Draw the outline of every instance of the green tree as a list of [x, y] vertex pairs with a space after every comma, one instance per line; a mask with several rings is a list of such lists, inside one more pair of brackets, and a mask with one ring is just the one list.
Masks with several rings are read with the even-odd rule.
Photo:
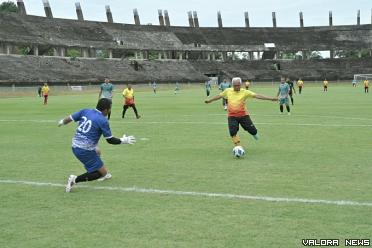
[[4, 2], [0, 4], [0, 12], [18, 12], [18, 8], [14, 2], [8, 1], [6, 2]]
[[356, 58], [363, 57], [361, 58], [370, 57], [370, 50], [366, 49], [363, 49], [359, 50], [339, 50], [335, 51], [335, 57], [344, 58]]
[[67, 51], [67, 57], [71, 57], [73, 60], [77, 58], [77, 57], [81, 57], [81, 53], [79, 49], [73, 48], [69, 48]]

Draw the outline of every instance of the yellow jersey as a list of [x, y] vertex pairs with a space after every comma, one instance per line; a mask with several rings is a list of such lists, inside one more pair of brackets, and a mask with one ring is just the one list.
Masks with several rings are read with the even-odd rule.
[[47, 86], [43, 86], [41, 92], [42, 90], [42, 94], [46, 96], [47, 94], [48, 96], [49, 91], [49, 87]]
[[249, 114], [247, 110], [245, 102], [246, 102], [247, 98], [252, 98], [257, 94], [253, 92], [248, 90], [242, 89], [241, 88], [239, 92], [236, 91], [235, 92], [233, 88], [230, 88], [226, 89], [222, 92], [219, 95], [228, 100], [228, 116], [235, 117], [239, 117], [244, 116]]
[[324, 80], [323, 83], [324, 86], [328, 86], [328, 81], [326, 80]]
[[364, 87], [369, 87], [369, 80], [364, 80]]
[[125, 90], [124, 88], [122, 95], [123, 93], [124, 100], [126, 105], [129, 105], [134, 104], [134, 92], [133, 88], [131, 89], [126, 88]]
[[298, 86], [303, 86], [304, 84], [305, 83], [301, 80], [298, 80], [297, 83]]

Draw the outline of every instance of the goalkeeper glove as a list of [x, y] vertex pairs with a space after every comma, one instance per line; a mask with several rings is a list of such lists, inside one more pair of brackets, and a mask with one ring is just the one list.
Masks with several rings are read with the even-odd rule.
[[58, 123], [58, 127], [62, 126], [63, 124], [64, 126], [64, 119], [61, 119]]
[[133, 136], [126, 136], [125, 133], [121, 139], [120, 137], [121, 144], [129, 144], [131, 145], [135, 143], [136, 141], [135, 137]]

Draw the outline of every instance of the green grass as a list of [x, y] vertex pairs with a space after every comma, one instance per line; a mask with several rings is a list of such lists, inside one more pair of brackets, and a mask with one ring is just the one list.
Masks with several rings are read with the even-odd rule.
[[[80, 174], [85, 171], [71, 152], [70, 144], [76, 125], [72, 124], [60, 128], [56, 126], [57, 120], [82, 108], [95, 107], [98, 92], [79, 95], [52, 95], [48, 106], [42, 106], [40, 98], [28, 96], [0, 99], [0, 158], [0, 247], [285, 247], [302, 247], [301, 240], [305, 238], [321, 239], [326, 238], [340, 239], [342, 245], [345, 238], [372, 238], [372, 206], [337, 205], [316, 203], [275, 202], [200, 196], [129, 192], [92, 188], [96, 186], [129, 188], [134, 186], [138, 188], [272, 197], [313, 199], [334, 201], [341, 200], [371, 203], [372, 148], [371, 135], [371, 95], [364, 94], [362, 88], [353, 88], [349, 85], [329, 86], [329, 93], [323, 93], [320, 84], [305, 86], [302, 96], [296, 95], [291, 116], [280, 115], [277, 103], [256, 100], [248, 101], [248, 108], [260, 134], [260, 140], [256, 141], [241, 129], [240, 134], [247, 156], [236, 160], [231, 154], [232, 146], [228, 133], [226, 116], [219, 101], [208, 105], [204, 104], [205, 94], [202, 86], [182, 88], [178, 95], [174, 95], [171, 87], [159, 87], [157, 96], [148, 89], [140, 89], [136, 95], [136, 103], [142, 118], [137, 121], [129, 108], [126, 119], [121, 119], [122, 100], [118, 89], [114, 100], [111, 127], [114, 135], [133, 134], [139, 139], [134, 146], [112, 146], [101, 140], [102, 158], [113, 175], [113, 180], [86, 183], [86, 187], [76, 187], [70, 194], [64, 193], [64, 188], [4, 183], [4, 180], [25, 181], [65, 184], [68, 174]], [[253, 91], [268, 95], [275, 95], [278, 87], [266, 85], [259, 87], [254, 84]], [[218, 94], [215, 88], [211, 95]]]

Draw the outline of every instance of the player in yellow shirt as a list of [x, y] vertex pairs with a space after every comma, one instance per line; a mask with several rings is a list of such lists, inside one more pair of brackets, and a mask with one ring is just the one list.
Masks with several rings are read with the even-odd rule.
[[48, 97], [50, 89], [49, 88], [47, 83], [44, 83], [44, 85], [41, 90], [42, 94], [44, 98], [44, 100], [43, 104], [46, 105], [47, 105], [48, 101]]
[[369, 91], [369, 81], [370, 80], [366, 79], [364, 81], [364, 87], [365, 93], [368, 93]]
[[303, 80], [300, 78], [299, 79], [297, 82], [299, 93], [300, 94], [301, 94], [304, 84]]
[[134, 91], [131, 84], [128, 84], [126, 89], [123, 90], [124, 103], [123, 108], [122, 114], [122, 118], [124, 118], [126, 112], [129, 107], [133, 108], [135, 114], [137, 119], [138, 119], [142, 116], [139, 115], [135, 105], [134, 98]]
[[326, 79], [324, 79], [323, 84], [323, 91], [326, 92], [328, 91], [328, 80]]
[[246, 100], [249, 98], [254, 98], [264, 100], [276, 101], [279, 99], [276, 97], [270, 97], [258, 94], [248, 90], [241, 89], [242, 82], [241, 78], [237, 77], [232, 79], [232, 84], [233, 88], [228, 88], [226, 89], [218, 95], [204, 102], [208, 104], [219, 99], [224, 98], [228, 100], [228, 122], [229, 132], [233, 142], [236, 146], [240, 146], [240, 139], [237, 134], [239, 129], [239, 125], [246, 131], [252, 135], [256, 139], [258, 139], [257, 129], [252, 122], [246, 107]]

